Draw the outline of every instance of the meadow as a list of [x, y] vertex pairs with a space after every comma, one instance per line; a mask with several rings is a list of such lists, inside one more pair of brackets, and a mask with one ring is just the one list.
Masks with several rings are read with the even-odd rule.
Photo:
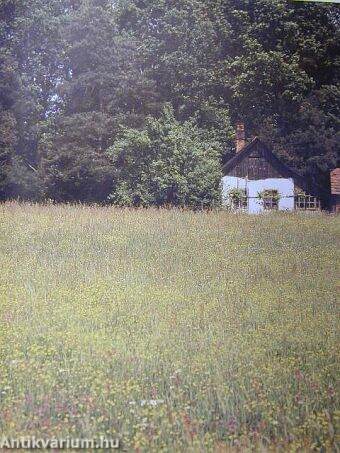
[[237, 450], [336, 451], [336, 430], [339, 418], [336, 383], [338, 372], [337, 270], [340, 218], [323, 214], [276, 214], [252, 216], [222, 212], [195, 212], [175, 210], [122, 210], [102, 207], [38, 205], [8, 203], [0, 205], [0, 435], [50, 437], [118, 437], [127, 451], [228, 451]]

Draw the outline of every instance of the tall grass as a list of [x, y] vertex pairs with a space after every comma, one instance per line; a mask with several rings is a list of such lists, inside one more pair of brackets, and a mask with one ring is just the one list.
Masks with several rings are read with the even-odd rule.
[[331, 450], [335, 448], [336, 409], [337, 339], [336, 297], [339, 218], [323, 215], [278, 214], [263, 216], [232, 215], [224, 212], [200, 213], [172, 210], [136, 210], [75, 206], [40, 206], [10, 203], [0, 206], [0, 308], [1, 400], [0, 433], [9, 436], [68, 437], [120, 437], [127, 450], [210, 451], [233, 447], [245, 450], [252, 448], [316, 449]]

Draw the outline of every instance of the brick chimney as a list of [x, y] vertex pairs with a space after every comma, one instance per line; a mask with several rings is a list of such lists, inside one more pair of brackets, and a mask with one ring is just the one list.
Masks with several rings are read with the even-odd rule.
[[236, 151], [237, 153], [241, 151], [244, 147], [246, 145], [245, 132], [245, 128], [244, 123], [238, 123], [236, 127]]

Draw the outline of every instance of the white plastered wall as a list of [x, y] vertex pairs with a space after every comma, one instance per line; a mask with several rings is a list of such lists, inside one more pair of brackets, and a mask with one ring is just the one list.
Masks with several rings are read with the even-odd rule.
[[264, 190], [277, 190], [280, 196], [279, 205], [279, 210], [294, 210], [294, 181], [290, 178], [271, 178], [260, 180], [249, 180], [232, 176], [226, 176], [222, 178], [222, 196], [223, 204], [228, 205], [228, 192], [234, 188], [246, 189], [248, 198], [248, 212], [255, 214], [263, 212], [263, 206], [262, 201], [258, 198], [258, 194]]

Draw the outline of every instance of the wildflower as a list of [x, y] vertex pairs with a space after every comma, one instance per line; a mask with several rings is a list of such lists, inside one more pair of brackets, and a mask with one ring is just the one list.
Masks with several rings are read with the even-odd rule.
[[289, 433], [286, 437], [286, 441], [287, 443], [291, 443], [293, 442], [295, 438], [294, 435]]
[[302, 403], [303, 405], [303, 399], [300, 392], [296, 394], [294, 399], [296, 403], [301, 405]]
[[319, 387], [318, 383], [314, 382], [311, 382], [310, 384], [310, 388], [315, 391], [319, 389]]
[[300, 371], [302, 370], [297, 369], [295, 372], [295, 377], [297, 381], [302, 381], [304, 378], [304, 376], [302, 372]]
[[227, 428], [229, 433], [232, 434], [234, 434], [236, 432], [237, 428], [237, 422], [235, 417], [230, 417], [227, 422], [226, 425]]
[[327, 390], [327, 394], [329, 398], [333, 399], [334, 398], [336, 393], [334, 387], [331, 385], [329, 385]]

